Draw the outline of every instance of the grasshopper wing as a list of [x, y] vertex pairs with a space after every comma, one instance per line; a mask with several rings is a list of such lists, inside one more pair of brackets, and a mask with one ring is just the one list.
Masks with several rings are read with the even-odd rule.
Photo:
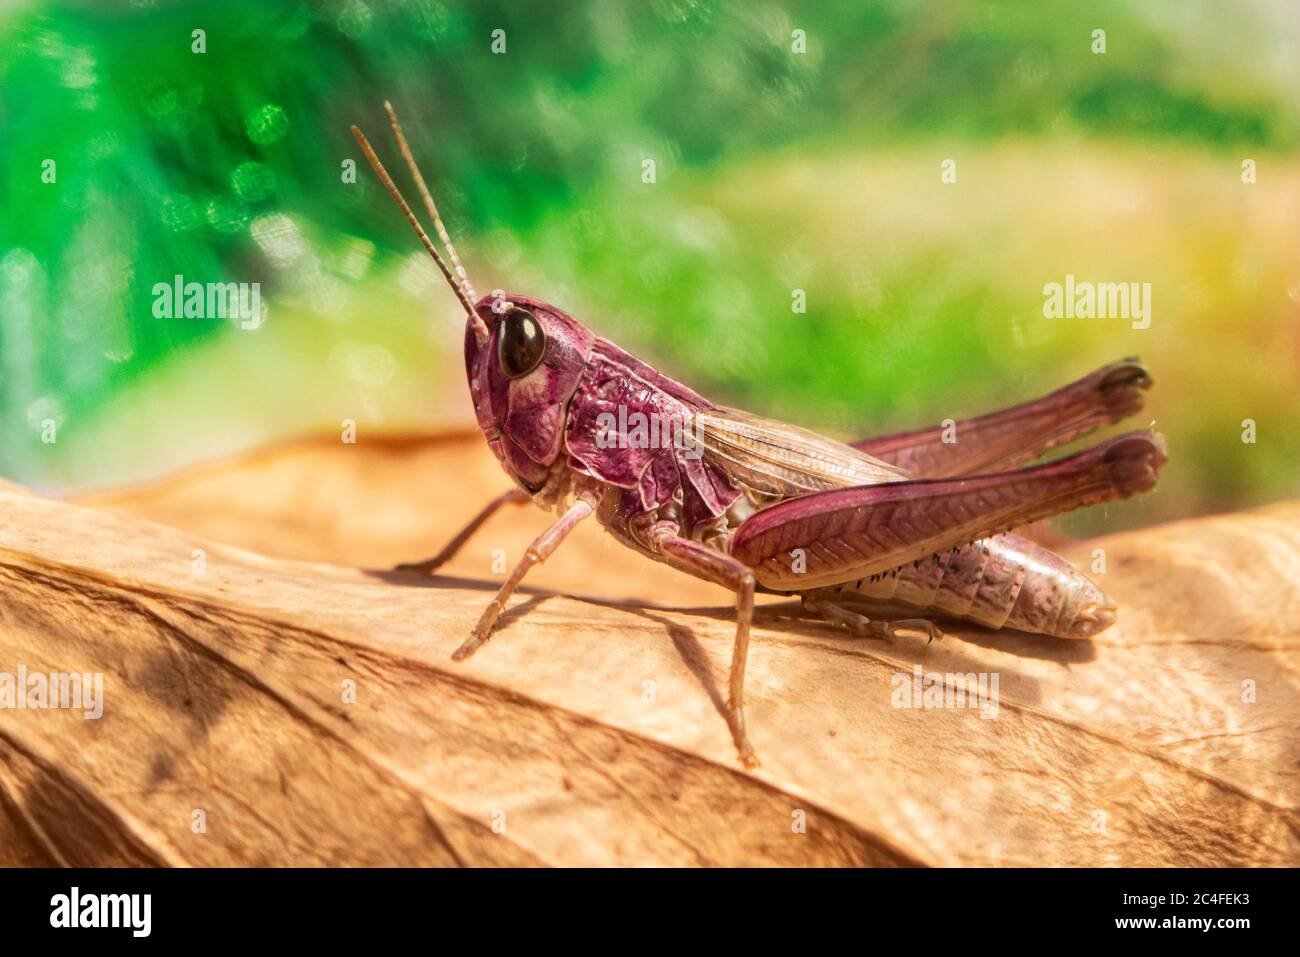
[[695, 414], [696, 439], [702, 447], [705, 458], [724, 471], [733, 482], [762, 499], [783, 499], [831, 489], [900, 481], [909, 477], [904, 470], [851, 447], [806, 429], [776, 420], [766, 419], [737, 409], [715, 408]]

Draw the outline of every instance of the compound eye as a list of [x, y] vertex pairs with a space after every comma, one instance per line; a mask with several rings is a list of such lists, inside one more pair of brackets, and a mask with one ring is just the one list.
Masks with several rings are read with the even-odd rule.
[[540, 363], [545, 349], [545, 335], [540, 324], [532, 313], [516, 306], [502, 318], [498, 341], [498, 360], [501, 371], [507, 378], [514, 379], [528, 374]]

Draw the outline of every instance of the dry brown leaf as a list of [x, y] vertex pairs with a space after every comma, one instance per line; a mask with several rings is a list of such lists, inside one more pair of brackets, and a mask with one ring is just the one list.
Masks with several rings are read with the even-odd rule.
[[[766, 603], [758, 612], [747, 685], [750, 734], [764, 765], [753, 775], [740, 770], [721, 710], [734, 626], [726, 592], [648, 563], [586, 527], [531, 577], [488, 646], [463, 665], [448, 660], [494, 590], [491, 549], [513, 561], [549, 518], [531, 507], [498, 514], [443, 576], [426, 582], [372, 570], [427, 555], [506, 482], [477, 438], [291, 443], [146, 487], [86, 496], [89, 509], [5, 487], [0, 535], [0, 670], [103, 671], [106, 714], [97, 722], [66, 711], [0, 711], [0, 864], [953, 864], [1294, 865], [1299, 862], [1297, 694], [1300, 504], [1164, 526], [1066, 549], [1077, 560], [1106, 548], [1105, 589], [1122, 604], [1121, 622], [1090, 643], [954, 628], [942, 642], [869, 643], [794, 617], [791, 602]], [[926, 672], [999, 674], [1000, 711], [895, 709], [890, 681], [919, 664]], [[205, 550], [206, 574], [192, 572], [194, 548]], [[357, 682], [357, 703], [341, 700], [346, 679]], [[206, 834], [191, 830], [194, 810], [206, 812]]]

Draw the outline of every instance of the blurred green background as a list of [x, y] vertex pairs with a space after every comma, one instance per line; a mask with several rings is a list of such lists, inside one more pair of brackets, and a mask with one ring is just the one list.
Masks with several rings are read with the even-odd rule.
[[[1260, 503], [1300, 492], [1300, 15], [1292, 2], [923, 2], [715, 3], [691, 0], [511, 4], [422, 0], [306, 4], [280, 0], [8, 5], [0, 15], [0, 475], [50, 490], [131, 480], [285, 435], [357, 421], [359, 436], [472, 423], [460, 356], [462, 316], [349, 137], [350, 122], [363, 126], [404, 185], [381, 106], [392, 98], [480, 293], [498, 286], [546, 299], [710, 397], [849, 437], [960, 418], [1041, 394], [1122, 355], [1141, 354], [1158, 383], [1137, 427], [1153, 424], [1168, 434], [1171, 458], [1156, 494], [1068, 519], [1075, 534]], [[261, 282], [267, 321], [252, 332], [220, 319], [155, 319], [152, 286], [179, 274], [198, 282]], [[1081, 280], [1152, 283], [1152, 324], [1043, 317], [1043, 286], [1070, 273]], [[1258, 442], [1242, 443], [1242, 420], [1256, 420]], [[793, 289], [806, 291], [807, 313], [791, 312]], [[941, 181], [941, 163], [955, 160], [956, 183]], [[1243, 160], [1254, 160], [1257, 182], [1243, 182]], [[491, 51], [495, 29], [505, 30], [505, 53]], [[656, 182], [643, 182], [645, 159], [655, 160]]]

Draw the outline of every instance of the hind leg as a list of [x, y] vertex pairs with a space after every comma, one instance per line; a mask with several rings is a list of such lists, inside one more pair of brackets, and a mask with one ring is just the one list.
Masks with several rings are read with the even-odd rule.
[[804, 609], [817, 614], [830, 624], [845, 627], [854, 637], [878, 639], [891, 642], [897, 637], [899, 631], [918, 631], [926, 635], [929, 641], [943, 637], [942, 629], [927, 619], [875, 620], [826, 599], [804, 596], [802, 600]]
[[938, 478], [1007, 470], [1033, 460], [1046, 451], [1141, 410], [1145, 391], [1153, 385], [1150, 375], [1138, 359], [1126, 359], [1107, 366], [1042, 398], [955, 424], [950, 431], [940, 426], [862, 440], [853, 444], [857, 449], [906, 469], [915, 478]]

